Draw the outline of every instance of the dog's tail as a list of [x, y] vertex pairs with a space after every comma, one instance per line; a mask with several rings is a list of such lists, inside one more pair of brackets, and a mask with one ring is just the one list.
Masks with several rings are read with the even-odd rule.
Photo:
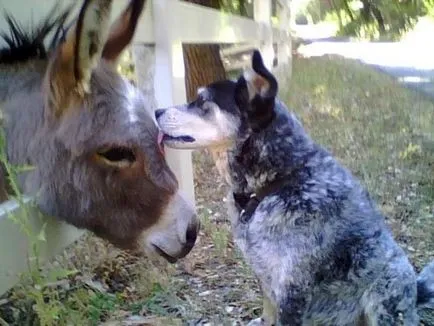
[[431, 263], [424, 267], [420, 274], [418, 275], [417, 282], [417, 305], [419, 309], [434, 309], [434, 260]]

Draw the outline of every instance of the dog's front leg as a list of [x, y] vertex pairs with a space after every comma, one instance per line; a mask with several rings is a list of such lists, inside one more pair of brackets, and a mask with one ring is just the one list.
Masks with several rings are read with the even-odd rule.
[[294, 285], [286, 286], [286, 291], [285, 296], [281, 298], [277, 304], [278, 306], [278, 312], [280, 325], [285, 326], [301, 326], [303, 323], [303, 317], [306, 307], [308, 300], [308, 292], [306, 288], [301, 286]]
[[264, 291], [262, 291], [263, 295], [263, 311], [261, 317], [255, 319], [251, 321], [246, 325], [249, 326], [275, 326], [276, 324], [277, 314], [277, 310], [275, 302], [274, 302], [268, 297]]

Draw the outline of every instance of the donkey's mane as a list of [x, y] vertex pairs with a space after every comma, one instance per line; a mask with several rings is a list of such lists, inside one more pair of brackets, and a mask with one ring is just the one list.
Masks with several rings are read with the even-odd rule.
[[[66, 31], [64, 24], [72, 10], [72, 5], [62, 10], [59, 10], [59, 2], [57, 2], [45, 17], [36, 25], [24, 28], [11, 14], [5, 11], [4, 16], [10, 30], [0, 32], [0, 37], [5, 41], [7, 45], [0, 49], [0, 64], [14, 64], [36, 59], [46, 59], [50, 50], [63, 41]], [[48, 46], [44, 45], [49, 34], [54, 31], [54, 34]]]

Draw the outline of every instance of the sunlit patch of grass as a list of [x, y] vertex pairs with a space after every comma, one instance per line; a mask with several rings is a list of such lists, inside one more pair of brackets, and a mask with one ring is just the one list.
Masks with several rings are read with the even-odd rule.
[[[281, 97], [303, 122], [313, 139], [327, 148], [363, 182], [382, 208], [388, 206], [387, 215], [397, 237], [414, 238], [413, 241], [433, 239], [434, 233], [434, 221], [429, 215], [434, 209], [434, 110], [434, 103], [429, 99], [412, 90], [403, 88], [393, 79], [355, 61], [334, 57], [309, 58], [294, 58], [293, 77], [288, 88], [281, 87]], [[434, 241], [424, 241], [426, 253], [420, 259], [422, 265], [433, 255]], [[406, 222], [402, 224], [396, 223], [404, 209], [407, 213]], [[423, 228], [423, 233], [416, 232], [416, 228]]]

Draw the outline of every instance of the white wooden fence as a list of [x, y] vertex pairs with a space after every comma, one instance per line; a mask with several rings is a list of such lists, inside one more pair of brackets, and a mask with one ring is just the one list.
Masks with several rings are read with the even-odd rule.
[[[273, 61], [277, 58], [279, 69], [285, 70], [287, 75], [291, 73], [291, 41], [289, 33], [289, 0], [277, 0], [281, 9], [277, 24], [271, 21], [271, 0], [254, 0], [254, 20], [227, 14], [211, 9], [177, 0], [152, 0], [147, 5], [134, 40], [136, 72], [142, 77], [141, 85], [149, 94], [153, 93], [158, 107], [166, 107], [186, 101], [185, 76], [182, 43], [213, 43], [238, 44], [222, 50], [222, 55], [226, 56], [255, 47], [260, 48], [267, 66], [272, 69]], [[9, 201], [0, 205], [0, 294], [14, 285], [18, 280], [19, 273], [26, 271], [28, 252], [27, 239], [20, 230], [8, 217], [8, 213], [22, 214], [16, 202]], [[36, 229], [41, 228], [44, 222], [48, 222], [46, 230], [46, 241], [42, 249], [42, 260], [51, 257], [76, 240], [83, 232], [63, 223], [56, 222], [53, 218], [40, 218], [36, 211], [32, 220]], [[193, 170], [190, 151], [179, 151], [167, 149], [167, 160], [177, 176], [181, 187], [193, 201], [194, 199]], [[0, 0], [0, 10], [7, 9], [20, 21], [29, 21], [30, 13], [34, 22], [51, 8], [56, 0], [40, 0], [36, 1], [26, 0]], [[115, 0], [112, 18], [116, 18], [126, 4], [126, 0]], [[152, 64], [145, 65], [141, 63], [140, 48], [153, 49], [145, 52], [153, 60]], [[241, 68], [247, 61], [241, 60], [232, 65], [229, 69]], [[5, 22], [0, 18], [0, 30], [6, 29]], [[149, 78], [153, 76], [153, 82], [149, 83]]]

